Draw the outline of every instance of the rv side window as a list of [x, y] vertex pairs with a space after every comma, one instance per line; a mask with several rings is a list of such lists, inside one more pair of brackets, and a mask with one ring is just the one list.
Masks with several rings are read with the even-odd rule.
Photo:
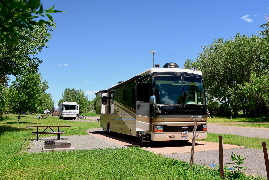
[[123, 101], [127, 101], [127, 90], [125, 90], [127, 89], [123, 90]]
[[107, 98], [108, 97], [104, 96], [102, 98], [102, 104], [105, 105], [107, 104]]
[[135, 104], [136, 100], [135, 92], [135, 88], [133, 88], [132, 91], [132, 103]]
[[150, 96], [150, 84], [148, 83], [138, 83], [137, 86], [137, 101], [140, 101], [149, 102]]

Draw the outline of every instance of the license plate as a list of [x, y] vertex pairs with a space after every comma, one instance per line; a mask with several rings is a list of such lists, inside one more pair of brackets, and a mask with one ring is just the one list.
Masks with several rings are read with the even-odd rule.
[[182, 140], [183, 138], [184, 140], [189, 138], [187, 137], [189, 136], [182, 136]]

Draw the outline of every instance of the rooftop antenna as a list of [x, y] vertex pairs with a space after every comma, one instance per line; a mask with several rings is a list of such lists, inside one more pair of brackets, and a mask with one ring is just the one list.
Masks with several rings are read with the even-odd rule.
[[153, 69], [154, 67], [154, 53], [157, 51], [156, 50], [148, 52], [153, 54]]

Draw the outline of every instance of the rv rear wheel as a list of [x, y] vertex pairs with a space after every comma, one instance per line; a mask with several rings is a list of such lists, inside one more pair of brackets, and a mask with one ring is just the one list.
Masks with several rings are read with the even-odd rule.
[[110, 124], [109, 122], [107, 125], [107, 130], [109, 134], [111, 133]]

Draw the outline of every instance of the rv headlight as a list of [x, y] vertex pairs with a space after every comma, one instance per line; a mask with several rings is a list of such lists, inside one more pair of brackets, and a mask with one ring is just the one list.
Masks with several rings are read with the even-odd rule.
[[157, 126], [154, 126], [153, 131], [154, 132], [163, 132], [163, 126], [159, 125], [155, 125]]

